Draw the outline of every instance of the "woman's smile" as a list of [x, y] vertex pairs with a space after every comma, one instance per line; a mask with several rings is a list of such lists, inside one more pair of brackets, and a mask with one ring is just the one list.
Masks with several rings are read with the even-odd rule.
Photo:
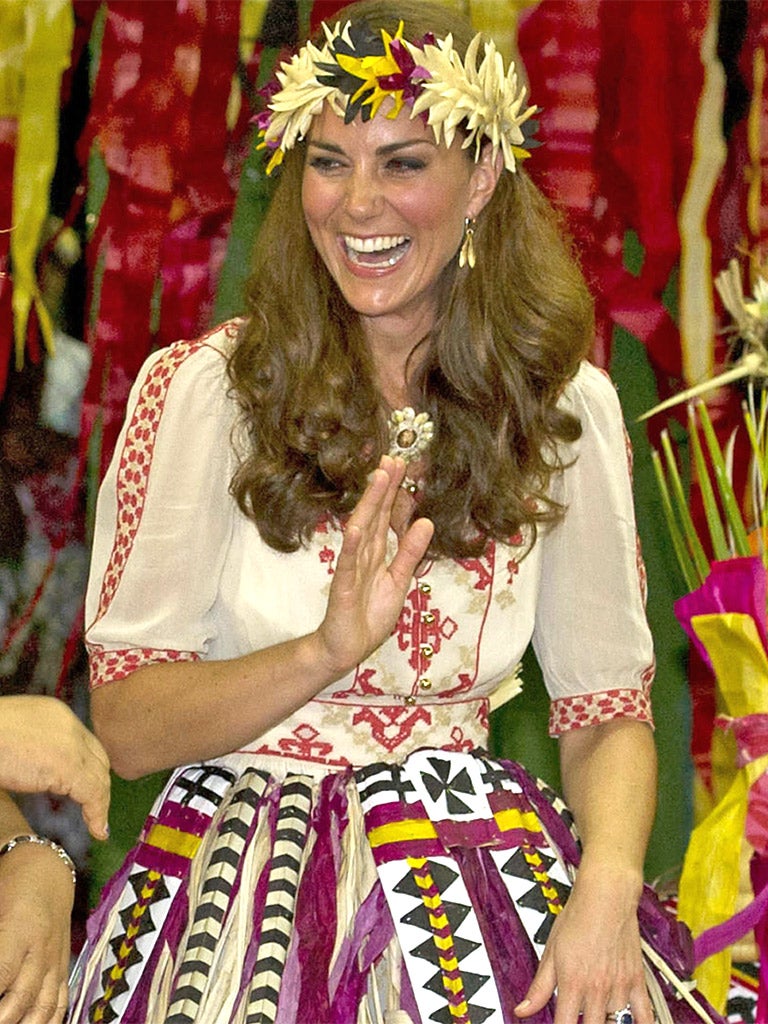
[[346, 255], [350, 262], [357, 267], [368, 269], [385, 269], [393, 267], [401, 261], [410, 247], [410, 239], [404, 235], [390, 236], [360, 237], [345, 235], [342, 239]]

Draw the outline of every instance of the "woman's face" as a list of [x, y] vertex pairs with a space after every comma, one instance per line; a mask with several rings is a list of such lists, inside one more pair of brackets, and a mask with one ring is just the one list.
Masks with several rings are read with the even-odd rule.
[[437, 291], [441, 273], [460, 247], [465, 216], [477, 216], [493, 190], [497, 175], [484, 158], [476, 165], [460, 147], [458, 136], [451, 147], [436, 144], [433, 130], [418, 117], [411, 120], [405, 108], [395, 120], [379, 114], [366, 123], [357, 118], [348, 125], [326, 106], [313, 122], [308, 141], [302, 192], [304, 214], [312, 240], [346, 300], [362, 317], [366, 328], [381, 327], [406, 337], [421, 336], [434, 322]]

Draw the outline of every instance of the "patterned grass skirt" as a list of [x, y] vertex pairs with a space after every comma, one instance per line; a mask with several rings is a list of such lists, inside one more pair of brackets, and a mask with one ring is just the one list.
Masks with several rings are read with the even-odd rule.
[[[89, 938], [74, 973], [70, 1024], [114, 1021], [137, 1024], [514, 1024], [513, 1007], [524, 997], [555, 918], [567, 900], [579, 855], [568, 812], [557, 798], [518, 765], [472, 754], [420, 749], [400, 764], [381, 763], [320, 778], [290, 774], [280, 781], [263, 770], [207, 763], [177, 770], [158, 800], [139, 841], [107, 888], [88, 925]], [[661, 1024], [722, 1021], [684, 984], [691, 965], [687, 932], [646, 891], [639, 910], [648, 988]], [[553, 1021], [552, 1004], [534, 1018], [537, 1024]]]

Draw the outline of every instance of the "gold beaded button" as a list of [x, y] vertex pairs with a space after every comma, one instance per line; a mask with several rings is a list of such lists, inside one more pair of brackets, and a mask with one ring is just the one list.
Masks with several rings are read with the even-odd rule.
[[420, 647], [420, 651], [422, 655], [426, 658], [431, 658], [434, 652], [434, 647], [430, 644], [421, 644]]
[[424, 677], [419, 680], [419, 685], [423, 690], [428, 690], [432, 687], [432, 683], [430, 679], [426, 677]]
[[427, 595], [431, 594], [431, 585], [428, 583], [423, 581], [418, 584], [418, 588], [421, 593]]
[[404, 696], [404, 703], [407, 705], [414, 705], [416, 702], [416, 697], [411, 694]]
[[424, 612], [421, 616], [421, 621], [426, 624], [432, 624], [435, 620], [435, 615], [430, 612]]

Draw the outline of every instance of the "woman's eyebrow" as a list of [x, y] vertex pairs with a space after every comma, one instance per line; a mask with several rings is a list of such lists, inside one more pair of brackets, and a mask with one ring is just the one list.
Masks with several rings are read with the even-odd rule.
[[399, 150], [416, 146], [427, 145], [434, 148], [437, 145], [427, 137], [422, 139], [411, 139], [384, 145], [377, 148], [376, 152], [382, 155], [386, 155]]
[[[427, 145], [434, 148], [436, 144], [428, 138], [422, 139], [413, 139], [390, 143], [377, 147], [376, 152], [377, 155], [387, 155], [408, 148], [416, 146]], [[343, 148], [337, 144], [320, 140], [308, 140], [308, 145], [325, 151], [343, 155], [345, 152]]]
[[327, 151], [342, 154], [344, 153], [343, 148], [335, 144], [324, 142], [321, 140], [308, 140], [308, 145]]

